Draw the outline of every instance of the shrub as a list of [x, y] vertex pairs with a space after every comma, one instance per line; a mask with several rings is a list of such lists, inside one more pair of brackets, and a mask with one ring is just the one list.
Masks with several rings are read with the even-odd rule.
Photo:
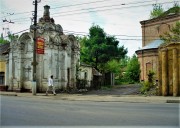
[[148, 81], [146, 81], [140, 84], [143, 86], [141, 87], [140, 91], [142, 94], [146, 94], [150, 89], [154, 87], [155, 83], [154, 85], [154, 78], [155, 72], [151, 71], [149, 71], [148, 76]]
[[152, 85], [154, 81], [154, 78], [155, 72], [150, 70], [148, 74], [148, 80]]
[[149, 91], [151, 87], [151, 85], [149, 81], [146, 81], [140, 84], [143, 86], [141, 86], [140, 91], [142, 94], [146, 94], [148, 90]]

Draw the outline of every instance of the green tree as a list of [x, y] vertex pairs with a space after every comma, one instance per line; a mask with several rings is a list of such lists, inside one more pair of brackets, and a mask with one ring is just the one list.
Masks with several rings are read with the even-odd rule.
[[12, 33], [8, 32], [7, 40], [6, 38], [5, 40], [2, 33], [0, 39], [0, 44], [7, 43], [11, 42], [13, 39], [18, 38], [18, 35], [10, 34]]
[[165, 33], [165, 34], [160, 36], [161, 39], [164, 40], [165, 43], [176, 42], [180, 42], [180, 22], [176, 22], [176, 25], [170, 29], [170, 31]]
[[127, 65], [126, 72], [125, 76], [126, 76], [127, 79], [131, 82], [138, 82], [139, 81], [140, 71], [140, 65], [138, 61], [138, 57], [137, 59], [136, 55], [133, 55], [133, 56], [129, 61]]
[[111, 60], [105, 64], [105, 71], [108, 72], [112, 72], [116, 74], [120, 72], [121, 67], [120, 62], [114, 59], [112, 60]]
[[81, 53], [80, 58], [80, 62], [82, 62], [88, 64], [89, 64], [89, 60], [88, 59], [90, 58], [87, 57], [89, 53], [88, 52], [87, 47], [84, 45], [87, 43], [88, 39], [89, 38], [85, 36], [83, 37], [77, 37], [78, 42], [79, 40], [80, 46], [80, 55]]
[[8, 43], [8, 41], [3, 38], [0, 38], [0, 44]]
[[3, 34], [1, 34], [0, 40], [0, 44], [8, 43], [8, 40], [6, 40], [3, 38]]
[[97, 69], [102, 72], [104, 72], [106, 71], [105, 66], [106, 68], [106, 63], [114, 59], [119, 60], [123, 58], [124, 58], [127, 53], [127, 49], [124, 48], [124, 46], [118, 47], [119, 42], [114, 36], [110, 36], [105, 33], [104, 30], [97, 25], [92, 25], [92, 26], [89, 30], [89, 35], [88, 39], [87, 37], [82, 38], [80, 42], [82, 47], [81, 48], [81, 62], [84, 62], [91, 65]]
[[164, 11], [161, 4], [153, 4], [152, 7], [153, 5], [153, 10], [151, 11], [150, 16], [151, 20], [153, 18], [155, 18], [163, 14], [164, 12]]

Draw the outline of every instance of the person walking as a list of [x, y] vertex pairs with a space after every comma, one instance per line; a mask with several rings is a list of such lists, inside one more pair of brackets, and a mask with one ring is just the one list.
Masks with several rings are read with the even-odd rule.
[[48, 86], [46, 91], [46, 95], [48, 95], [48, 92], [50, 88], [55, 96], [56, 95], [55, 90], [55, 86], [53, 84], [53, 76], [52, 74], [48, 80]]

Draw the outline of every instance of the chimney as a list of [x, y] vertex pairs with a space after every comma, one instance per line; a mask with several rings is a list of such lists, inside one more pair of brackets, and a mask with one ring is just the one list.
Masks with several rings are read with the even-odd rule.
[[49, 13], [50, 6], [46, 5], [44, 7], [44, 12], [43, 17], [45, 20], [49, 20], [50, 18], [50, 11]]

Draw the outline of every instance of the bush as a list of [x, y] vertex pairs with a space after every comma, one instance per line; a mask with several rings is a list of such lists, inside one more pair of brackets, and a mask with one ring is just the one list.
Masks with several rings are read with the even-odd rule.
[[148, 81], [146, 81], [140, 84], [143, 86], [141, 87], [140, 92], [143, 94], [147, 94], [147, 93], [150, 89], [154, 87], [155, 83], [154, 85], [154, 77], [155, 73], [153, 71], [149, 71], [148, 76]]
[[148, 80], [152, 85], [154, 81], [154, 78], [155, 72], [150, 70], [148, 74]]
[[146, 81], [140, 84], [143, 86], [141, 86], [140, 91], [142, 94], [146, 94], [150, 89], [152, 86], [150, 82], [148, 81]]

